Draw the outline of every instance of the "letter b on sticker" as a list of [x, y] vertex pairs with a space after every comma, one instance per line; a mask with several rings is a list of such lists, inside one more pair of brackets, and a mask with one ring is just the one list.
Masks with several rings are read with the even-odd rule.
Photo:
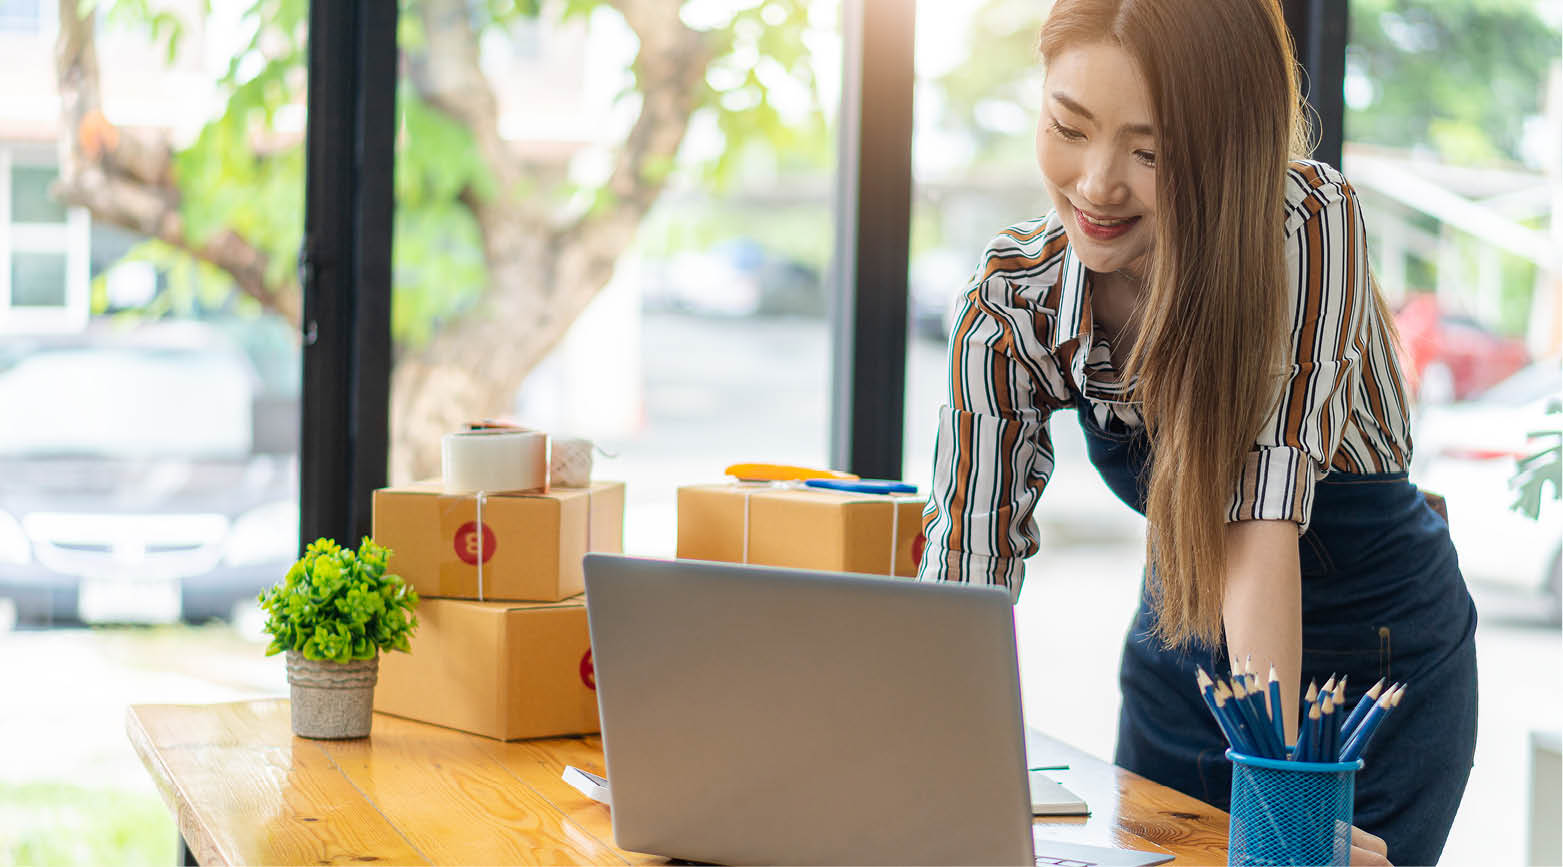
[[[467, 522], [459, 527], [454, 535], [453, 546], [457, 557], [467, 564], [474, 565], [478, 563], [479, 544], [478, 525], [474, 522]], [[481, 540], [482, 560], [486, 563], [491, 559], [497, 547], [497, 539], [491, 528], [483, 523]]]

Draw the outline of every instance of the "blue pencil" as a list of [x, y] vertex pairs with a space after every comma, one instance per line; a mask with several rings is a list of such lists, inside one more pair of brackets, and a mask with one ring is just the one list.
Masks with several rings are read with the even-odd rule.
[[1310, 680], [1307, 690], [1303, 696], [1299, 711], [1300, 718], [1298, 729], [1298, 738], [1293, 750], [1292, 758], [1300, 761], [1304, 760], [1303, 750], [1307, 728], [1307, 715], [1310, 707], [1316, 700], [1319, 693], [1316, 681]]
[[1339, 750], [1336, 708], [1335, 694], [1327, 694], [1321, 702], [1320, 727], [1320, 754], [1318, 760], [1322, 762], [1336, 762]]
[[1260, 720], [1256, 714], [1253, 703], [1248, 700], [1248, 693], [1242, 675], [1234, 675], [1232, 690], [1236, 704], [1240, 712], [1245, 715], [1245, 720], [1252, 734], [1254, 745], [1260, 752], [1256, 754], [1262, 757], [1273, 757], [1275, 747], [1270, 743], [1271, 729], [1267, 720]]
[[1339, 729], [1343, 739], [1349, 737], [1379, 698], [1386, 682], [1382, 677], [1378, 682], [1371, 687], [1358, 702]]
[[1225, 714], [1233, 730], [1238, 736], [1233, 745], [1240, 752], [1250, 755], [1259, 756], [1261, 754], [1252, 737], [1247, 724], [1245, 715], [1237, 711], [1236, 707], [1232, 705], [1232, 694], [1226, 684], [1222, 683], [1217, 686], [1214, 698], [1218, 711]]
[[1320, 703], [1315, 703], [1310, 706], [1307, 719], [1307, 749], [1302, 760], [1306, 762], [1319, 762], [1322, 751], [1322, 746], [1321, 742], [1322, 734], [1321, 724], [1322, 712]]
[[1378, 729], [1404, 687], [1402, 686], [1385, 693], [1375, 704], [1352, 735], [1340, 753], [1340, 761], [1353, 761], [1358, 758]]
[[1281, 758], [1285, 759], [1285, 750], [1286, 738], [1284, 712], [1281, 696], [1281, 690], [1278, 675], [1273, 664], [1269, 671], [1268, 694], [1271, 719], [1277, 742], [1281, 745]]
[[1258, 675], [1252, 670], [1251, 655], [1245, 663], [1245, 688], [1248, 694], [1248, 701], [1258, 723], [1265, 729], [1265, 738], [1271, 745], [1277, 757], [1284, 758], [1284, 738], [1271, 738], [1274, 730], [1273, 720], [1268, 711], [1264, 690], [1260, 687]]
[[1233, 748], [1241, 750], [1239, 746], [1239, 739], [1224, 710], [1217, 707], [1214, 681], [1200, 667], [1196, 667], [1197, 677], [1197, 682], [1204, 700], [1223, 734]]

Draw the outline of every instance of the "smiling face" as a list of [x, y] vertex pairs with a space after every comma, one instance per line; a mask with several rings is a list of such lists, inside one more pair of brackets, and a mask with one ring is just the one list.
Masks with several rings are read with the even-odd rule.
[[1149, 88], [1130, 54], [1111, 42], [1093, 42], [1061, 52], [1049, 66], [1037, 133], [1037, 155], [1047, 192], [1061, 220], [1075, 253], [1090, 270], [1105, 273], [1122, 270], [1143, 277], [1154, 244], [1156, 209], [1156, 142]]

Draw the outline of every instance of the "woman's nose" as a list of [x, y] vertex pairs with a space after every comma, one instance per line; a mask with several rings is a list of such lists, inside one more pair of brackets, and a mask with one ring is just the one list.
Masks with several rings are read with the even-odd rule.
[[1088, 203], [1110, 207], [1121, 204], [1127, 199], [1128, 185], [1121, 175], [1121, 167], [1116, 155], [1104, 149], [1088, 155], [1077, 189], [1080, 194]]

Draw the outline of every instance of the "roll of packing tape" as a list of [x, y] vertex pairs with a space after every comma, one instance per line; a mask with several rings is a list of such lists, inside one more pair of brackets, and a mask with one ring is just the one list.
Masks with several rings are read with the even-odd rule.
[[442, 441], [442, 476], [444, 493], [470, 494], [480, 491], [495, 492], [545, 490], [548, 482], [547, 435], [536, 431], [498, 429], [465, 431], [445, 435]]
[[594, 445], [590, 440], [579, 438], [556, 438], [551, 441], [550, 478], [552, 484], [564, 487], [586, 487], [590, 485], [593, 462], [593, 451]]

